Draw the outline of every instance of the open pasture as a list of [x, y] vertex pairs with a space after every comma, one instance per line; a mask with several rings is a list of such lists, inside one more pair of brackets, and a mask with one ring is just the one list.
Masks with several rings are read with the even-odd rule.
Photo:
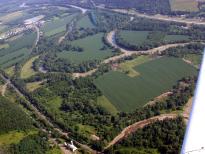
[[66, 51], [58, 53], [57, 54], [59, 58], [63, 58], [68, 60], [74, 63], [81, 63], [85, 61], [94, 60], [100, 60], [104, 59], [113, 55], [112, 50], [110, 49], [101, 50], [101, 47], [102, 49], [104, 45], [105, 46], [102, 40], [102, 38], [104, 34], [103, 33], [99, 33], [97, 34], [92, 36], [88, 36], [88, 37], [71, 42], [71, 45], [76, 46], [78, 46], [84, 49], [85, 50], [81, 52], [71, 51]]
[[137, 66], [134, 69], [141, 74], [136, 77], [131, 78], [127, 75], [123, 73], [116, 71], [112, 71], [98, 78], [94, 82], [95, 84], [118, 110], [128, 112], [132, 111], [138, 107], [145, 105], [150, 100], [171, 89], [174, 84], [180, 79], [184, 77], [197, 74], [197, 70], [192, 66], [177, 58], [172, 58], [165, 57], [150, 61]]

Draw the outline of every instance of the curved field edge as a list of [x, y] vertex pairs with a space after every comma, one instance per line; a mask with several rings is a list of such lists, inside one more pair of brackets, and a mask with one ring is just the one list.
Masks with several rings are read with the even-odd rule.
[[182, 60], [178, 58], [162, 57], [163, 58], [156, 59], [145, 63], [135, 67], [135, 70], [141, 74], [137, 77], [131, 78], [125, 74], [120, 72], [114, 71], [109, 72], [98, 78], [94, 82], [95, 84], [115, 107], [120, 111], [129, 112], [134, 110], [139, 107], [144, 106], [147, 102], [165, 92], [172, 88], [173, 85], [180, 79], [187, 76], [192, 76], [197, 74], [197, 70], [192, 66], [186, 63]]
[[33, 62], [40, 56], [37, 56], [33, 57], [26, 62], [23, 66], [21, 70], [20, 78], [21, 77], [23, 79], [24, 79], [36, 74], [37, 73], [33, 70], [32, 65], [33, 67]]

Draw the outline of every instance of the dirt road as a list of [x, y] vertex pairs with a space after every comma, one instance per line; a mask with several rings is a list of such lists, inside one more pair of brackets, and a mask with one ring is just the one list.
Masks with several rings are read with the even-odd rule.
[[[103, 149], [108, 149], [110, 147], [114, 145], [121, 140], [125, 138], [129, 135], [146, 126], [157, 121], [162, 121], [166, 119], [173, 119], [177, 117], [179, 115], [176, 113], [171, 113], [169, 114], [162, 114], [158, 116], [152, 117], [151, 118], [140, 121], [128, 126], [129, 127], [124, 128], [112, 141]], [[190, 98], [186, 105], [184, 107], [182, 115], [184, 118], [186, 123], [187, 123], [191, 109], [192, 105], [192, 98]]]
[[[167, 49], [174, 47], [180, 46], [184, 46], [191, 43], [192, 42], [186, 43], [178, 43], [163, 45], [152, 49], [139, 51], [135, 51], [124, 49], [117, 45], [115, 41], [115, 35], [116, 31], [114, 30], [107, 34], [107, 40], [110, 44], [112, 46], [115, 48], [118, 48], [122, 53], [122, 54], [111, 57], [101, 62], [103, 64], [105, 64], [116, 61], [124, 57], [130, 56], [136, 54], [134, 55], [149, 54], [153, 54], [157, 52], [160, 53], [166, 50]], [[93, 69], [93, 70], [83, 73], [73, 73], [73, 77], [75, 78], [84, 77], [91, 75], [96, 71], [97, 71], [97, 69]]]
[[40, 37], [40, 31], [38, 27], [34, 24], [33, 25], [33, 26], [37, 33], [37, 37], [33, 45], [32, 50], [35, 46], [36, 48], [37, 43], [38, 44]]

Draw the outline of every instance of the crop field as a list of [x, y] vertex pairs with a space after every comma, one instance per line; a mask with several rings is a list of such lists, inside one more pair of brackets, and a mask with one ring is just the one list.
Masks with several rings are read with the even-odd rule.
[[163, 93], [172, 88], [172, 87], [177, 81], [183, 77], [197, 74], [197, 70], [193, 67], [182, 60], [177, 58], [172, 58], [164, 57], [155, 60], [149, 61], [140, 65], [137, 65], [134, 69], [141, 74], [137, 77], [131, 78], [126, 74], [116, 71], [112, 71], [98, 78], [94, 82], [95, 84], [118, 110], [127, 112], [132, 111], [138, 107], [144, 106], [147, 102]]
[[72, 20], [75, 15], [76, 17], [76, 14], [75, 14], [61, 18], [53, 19], [53, 20], [46, 23], [42, 29], [42, 30], [45, 34], [45, 36], [49, 37], [58, 33], [60, 33], [66, 31], [66, 24], [67, 24]]
[[187, 11], [192, 12], [197, 11], [199, 10], [198, 6], [198, 2], [195, 0], [170, 0], [171, 10], [174, 11]]
[[104, 96], [101, 96], [97, 98], [97, 104], [106, 110], [110, 113], [115, 115], [119, 112], [118, 111], [112, 103]]
[[78, 46], [83, 48], [85, 50], [82, 52], [70, 51], [66, 51], [58, 53], [57, 54], [59, 58], [63, 58], [75, 63], [80, 63], [85, 61], [94, 60], [100, 60], [104, 59], [113, 55], [112, 51], [111, 49], [101, 50], [101, 49], [104, 45], [102, 38], [104, 34], [103, 33], [99, 33], [97, 34], [92, 36], [88, 36], [88, 37], [82, 39], [76, 40], [70, 43], [74, 46]]
[[149, 56], [140, 56], [140, 57], [133, 59], [133, 60], [122, 63], [120, 65], [118, 70], [124, 73], [125, 73], [130, 77], [135, 77], [141, 74], [138, 73], [140, 72], [138, 72], [133, 68], [136, 66], [146, 62], [150, 60]]
[[90, 20], [91, 19], [87, 16], [89, 15], [85, 16], [77, 22], [77, 28], [94, 28], [94, 26]]
[[189, 40], [189, 37], [186, 35], [167, 35], [164, 37], [164, 41], [168, 42], [179, 41], [185, 41]]
[[157, 32], [141, 31], [132, 31], [124, 30], [120, 32], [120, 35], [123, 39], [124, 40], [132, 45], [139, 45], [151, 42], [159, 42], [163, 41], [169, 43], [176, 41], [185, 41], [189, 40], [189, 37], [186, 35], [166, 35], [165, 33], [161, 32]]
[[13, 12], [2, 16], [0, 16], [0, 21], [3, 23], [7, 23], [13, 20], [15, 20], [23, 16], [23, 12], [21, 11], [15, 11], [17, 12]]
[[9, 48], [4, 49], [0, 50], [0, 67], [5, 68], [6, 68], [15, 64], [18, 62], [22, 61], [23, 59], [28, 57], [31, 51], [28, 49], [32, 47], [34, 40], [35, 42], [36, 35], [35, 33], [31, 33], [31, 34], [24, 35], [10, 42], [9, 43]]
[[26, 62], [22, 68], [21, 73], [20, 75], [22, 79], [23, 79], [27, 78], [36, 74], [37, 73], [33, 70], [32, 65], [33, 67], [33, 63], [38, 57], [39, 56], [34, 56], [36, 57], [33, 57]]
[[141, 44], [145, 42], [149, 33], [149, 31], [133, 31], [123, 30], [125, 31], [121, 31], [120, 34], [121, 36], [125, 41], [130, 43], [131, 44]]

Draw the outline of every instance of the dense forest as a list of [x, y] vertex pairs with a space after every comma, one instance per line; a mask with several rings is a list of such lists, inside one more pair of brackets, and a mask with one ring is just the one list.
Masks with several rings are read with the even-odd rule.
[[29, 129], [33, 127], [34, 121], [30, 118], [27, 115], [18, 105], [13, 103], [9, 100], [7, 98], [1, 97], [0, 98], [0, 124], [1, 122], [0, 129], [0, 134], [14, 130], [21, 130], [21, 131]]
[[130, 135], [115, 145], [114, 147], [110, 148], [110, 150], [106, 151], [106, 153], [115, 154], [125, 154], [138, 153], [137, 150], [140, 149], [157, 149], [157, 151], [153, 150], [149, 152], [145, 150], [141, 151], [142, 152], [139, 151], [140, 154], [145, 154], [147, 153], [154, 154], [158, 153], [163, 154], [178, 154], [181, 148], [182, 142], [184, 137], [185, 129], [185, 124], [182, 118], [178, 117], [177, 119], [160, 121], [154, 123], [144, 127], [143, 129], [138, 130], [134, 133]]

